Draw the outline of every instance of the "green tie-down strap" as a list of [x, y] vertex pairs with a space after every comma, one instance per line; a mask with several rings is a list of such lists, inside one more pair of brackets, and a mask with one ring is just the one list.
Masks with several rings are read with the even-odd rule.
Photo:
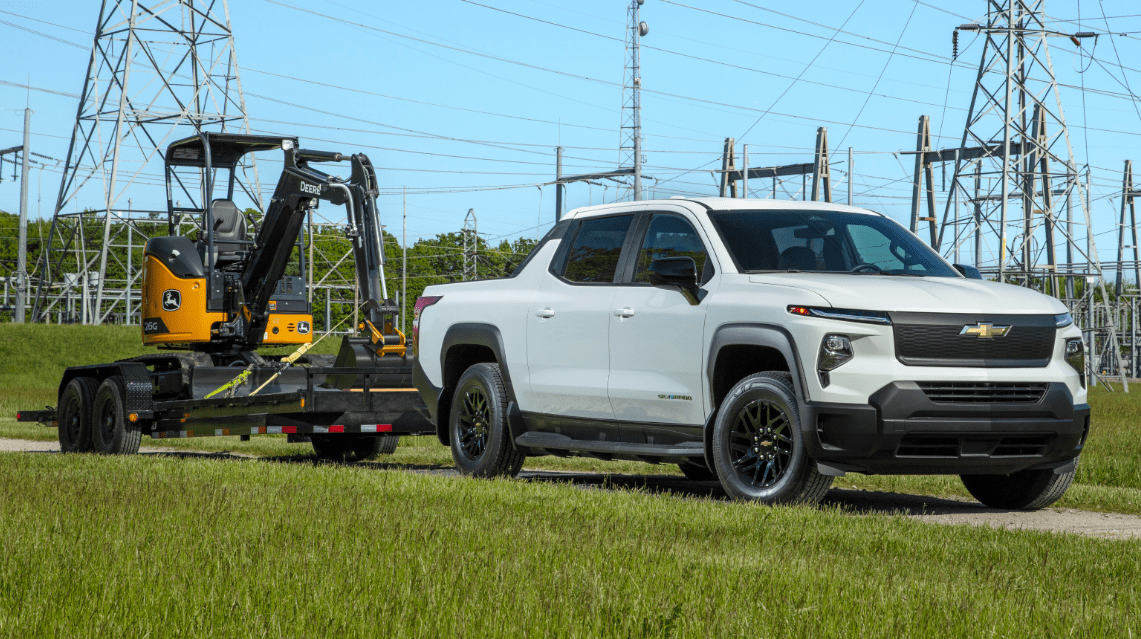
[[235, 390], [248, 380], [255, 365], [251, 364], [236, 377], [209, 394], [204, 398], [208, 399], [227, 390], [227, 397], [232, 397]]

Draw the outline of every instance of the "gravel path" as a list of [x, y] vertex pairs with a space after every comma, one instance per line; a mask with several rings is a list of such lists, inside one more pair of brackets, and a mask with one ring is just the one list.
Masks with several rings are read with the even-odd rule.
[[[973, 501], [882, 492], [832, 489], [824, 500], [824, 505], [835, 505], [860, 514], [900, 514], [923, 521], [942, 524], [988, 526], [993, 528], [1077, 534], [1105, 539], [1141, 539], [1141, 516], [1052, 508], [1031, 512], [988, 509]], [[528, 481], [562, 482], [588, 489], [638, 489], [696, 497], [724, 498], [717, 482], [694, 482], [681, 477], [657, 475], [615, 475], [558, 471], [523, 470], [519, 478]], [[0, 439], [0, 452], [54, 453], [59, 451], [59, 442]], [[256, 458], [250, 455], [179, 450], [144, 446], [139, 449], [141, 454], [161, 454], [196, 457]], [[414, 467], [371, 462], [365, 466], [379, 470], [397, 469], [436, 475], [456, 475], [455, 469], [444, 467]]]

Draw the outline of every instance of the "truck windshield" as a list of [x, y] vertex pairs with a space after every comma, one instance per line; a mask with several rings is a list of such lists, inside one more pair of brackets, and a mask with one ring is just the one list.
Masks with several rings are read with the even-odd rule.
[[889, 219], [877, 215], [834, 211], [790, 210], [740, 210], [709, 213], [740, 272], [820, 272], [883, 275], [958, 277], [958, 273], [915, 236]]

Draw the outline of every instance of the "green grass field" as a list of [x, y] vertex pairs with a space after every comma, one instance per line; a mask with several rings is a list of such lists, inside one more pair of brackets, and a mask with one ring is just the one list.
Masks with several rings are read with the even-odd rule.
[[[110, 361], [149, 352], [139, 344], [139, 327], [108, 326], [104, 327], [23, 325], [0, 324], [0, 437], [56, 440], [56, 431], [35, 425], [15, 423], [15, 411], [55, 404], [58, 380], [66, 366]], [[1059, 506], [1141, 514], [1141, 387], [1129, 394], [1093, 389], [1090, 401], [1094, 411], [1091, 432], [1075, 483]], [[143, 440], [143, 445], [187, 450], [226, 451], [272, 457], [310, 455], [309, 444], [287, 444], [283, 436], [264, 436], [242, 443], [235, 437], [205, 438], [186, 440]], [[869, 477], [850, 475], [836, 480], [838, 487], [945, 496], [968, 496], [957, 477]], [[525, 467], [535, 469], [644, 474], [680, 474], [675, 466], [593, 460], [543, 457], [529, 459]], [[396, 454], [383, 460], [387, 463], [420, 466], [452, 466], [450, 453], [433, 438], [405, 438]], [[329, 337], [312, 352], [332, 353], [337, 350], [341, 338]]]
[[[0, 636], [269, 636], [406, 637], [469, 636], [666, 637], [1141, 636], [1141, 544], [1062, 535], [937, 525], [834, 506], [773, 508], [638, 489], [608, 489], [548, 480], [483, 481], [386, 469], [452, 465], [448, 451], [432, 438], [409, 438], [382, 464], [314, 464], [309, 446], [266, 435], [246, 442], [224, 437], [142, 443], [195, 450], [243, 452], [277, 461], [159, 456], [0, 454]], [[109, 361], [141, 352], [136, 329], [0, 325], [0, 437], [55, 439], [53, 429], [13, 422], [16, 409], [54, 403], [57, 376], [69, 364]], [[1140, 449], [1135, 422], [1141, 395], [1096, 391], [1094, 426], [1077, 482], [1060, 505], [1141, 513]], [[836, 486], [938, 495], [964, 495], [956, 478], [846, 476]], [[545, 457], [528, 459], [527, 468], [677, 475], [676, 467]]]
[[165, 458], [0, 454], [0, 636], [70, 636], [603, 637], [687, 637], [1134, 636], [1141, 631], [1141, 544], [960, 526], [935, 526], [898, 517], [866, 516], [831, 508], [777, 508], [622, 490], [590, 490], [544, 481], [484, 481], [374, 470], [369, 467]]

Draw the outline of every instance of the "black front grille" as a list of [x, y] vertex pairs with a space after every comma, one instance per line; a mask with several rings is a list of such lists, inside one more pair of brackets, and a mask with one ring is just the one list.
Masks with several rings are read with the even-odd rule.
[[[1018, 367], [1044, 367], [1048, 365], [1055, 346], [1057, 329], [1053, 315], [1005, 315], [984, 316], [959, 314], [892, 313], [892, 319], [897, 359], [906, 365], [915, 366]], [[980, 324], [1010, 327], [1005, 335], [985, 338], [963, 333], [964, 328], [976, 327]]]
[[898, 457], [959, 457], [960, 443], [958, 438], [953, 436], [919, 435], [906, 435], [901, 440], [896, 453]]
[[1044, 455], [1050, 440], [1049, 436], [1014, 436], [1003, 438], [990, 455], [994, 457], [1007, 456], [1040, 456]]
[[1036, 457], [1045, 455], [1055, 436], [1051, 435], [1008, 435], [974, 434], [949, 435], [935, 434], [909, 434], [902, 437], [896, 451], [896, 457], [947, 458], [974, 457]]
[[1047, 383], [996, 382], [917, 382], [918, 386], [933, 403], [966, 404], [1031, 403], [1038, 403], [1049, 388]]

